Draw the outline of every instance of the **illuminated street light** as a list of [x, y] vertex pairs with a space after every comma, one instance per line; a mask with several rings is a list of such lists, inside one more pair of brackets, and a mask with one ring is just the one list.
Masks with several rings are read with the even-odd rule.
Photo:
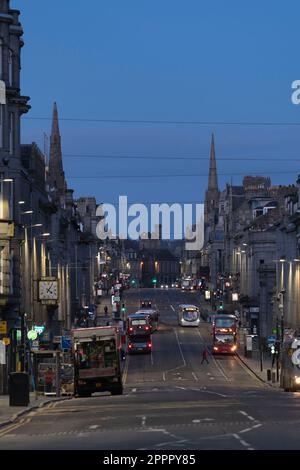
[[19, 201], [18, 204], [20, 205], [24, 205], [26, 202], [22, 200], [23, 201]]
[[5, 178], [1, 180], [2, 182], [13, 183], [13, 179], [11, 178]]
[[25, 211], [21, 213], [21, 215], [25, 215], [32, 214], [35, 212], [32, 210], [27, 210], [29, 211]]
[[30, 225], [29, 226], [25, 225], [22, 227], [26, 229], [32, 228], [41, 227], [44, 225], [39, 223], [38, 224]]

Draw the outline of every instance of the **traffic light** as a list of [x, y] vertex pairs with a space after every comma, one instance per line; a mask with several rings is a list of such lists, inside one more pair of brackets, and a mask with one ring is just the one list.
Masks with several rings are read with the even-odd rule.
[[157, 279], [155, 278], [153, 278], [152, 281], [153, 284], [156, 284], [157, 283]]
[[121, 312], [124, 313], [126, 312], [126, 308], [124, 302], [122, 305]]

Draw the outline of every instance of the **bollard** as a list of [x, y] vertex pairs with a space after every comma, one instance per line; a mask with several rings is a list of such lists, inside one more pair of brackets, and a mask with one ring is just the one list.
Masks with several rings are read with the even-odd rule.
[[276, 381], [276, 376], [275, 372], [272, 372], [272, 383], [275, 383]]
[[271, 381], [271, 370], [269, 369], [267, 369], [267, 380], [270, 381]]

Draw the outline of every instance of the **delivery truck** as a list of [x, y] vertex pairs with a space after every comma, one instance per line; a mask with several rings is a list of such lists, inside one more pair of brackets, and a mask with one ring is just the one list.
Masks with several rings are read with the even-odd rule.
[[78, 397], [89, 397], [92, 393], [108, 391], [113, 395], [120, 395], [123, 393], [122, 374], [122, 333], [117, 326], [72, 329], [72, 346], [74, 365], [74, 394]]

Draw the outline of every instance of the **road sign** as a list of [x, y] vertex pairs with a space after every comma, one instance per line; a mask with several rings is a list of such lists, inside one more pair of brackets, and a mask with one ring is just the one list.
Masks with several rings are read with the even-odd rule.
[[114, 302], [120, 302], [120, 296], [116, 295], [118, 296], [114, 296]]
[[34, 340], [32, 343], [32, 345], [31, 349], [35, 351], [38, 351], [39, 349], [39, 342], [38, 340]]
[[61, 348], [64, 349], [71, 349], [71, 337], [69, 336], [62, 336], [61, 341]]
[[0, 321], [0, 334], [2, 334], [6, 335], [7, 333], [7, 322], [5, 321]]
[[274, 335], [270, 335], [269, 337], [268, 335], [267, 341], [268, 345], [275, 344], [276, 340], [276, 336]]

